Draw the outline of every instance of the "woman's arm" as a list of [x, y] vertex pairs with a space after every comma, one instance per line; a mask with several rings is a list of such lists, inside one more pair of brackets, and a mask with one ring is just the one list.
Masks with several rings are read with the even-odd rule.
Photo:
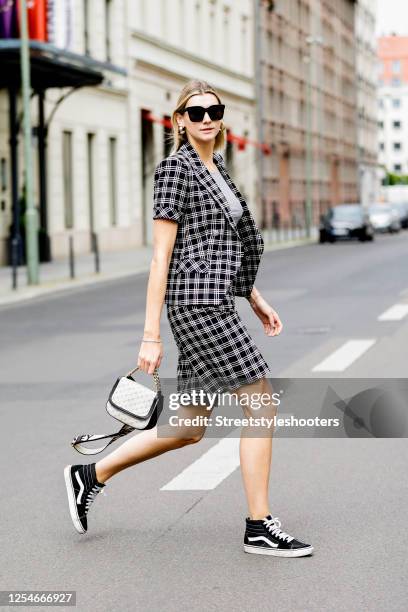
[[283, 326], [278, 314], [265, 300], [255, 286], [253, 286], [250, 294], [247, 298], [253, 310], [262, 322], [266, 334], [270, 336], [278, 335], [282, 330]]
[[261, 295], [254, 285], [249, 296], [247, 298], [251, 306], [254, 306], [259, 298], [261, 297]]
[[168, 156], [157, 165], [154, 173], [153, 206], [153, 255], [151, 264], [147, 290], [145, 324], [143, 338], [150, 341], [142, 342], [138, 360], [139, 367], [148, 373], [152, 374], [155, 368], [160, 366], [163, 354], [162, 345], [160, 341], [160, 325], [161, 313], [165, 297], [169, 266], [177, 234], [178, 226], [182, 222], [188, 199], [188, 172], [182, 161], [174, 156]]
[[143, 339], [158, 341], [158, 342], [142, 342], [138, 358], [138, 366], [148, 374], [152, 374], [155, 368], [159, 368], [163, 355], [163, 349], [160, 340], [160, 319], [165, 296], [169, 265], [177, 233], [178, 224], [172, 220], [156, 219], [153, 223], [153, 252], [147, 288], [146, 309]]

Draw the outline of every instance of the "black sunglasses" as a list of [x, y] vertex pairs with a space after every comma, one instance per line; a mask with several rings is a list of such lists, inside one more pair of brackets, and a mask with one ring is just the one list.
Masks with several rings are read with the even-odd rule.
[[208, 112], [209, 116], [213, 121], [222, 119], [224, 115], [225, 104], [216, 104], [210, 106], [206, 108], [201, 106], [190, 106], [179, 112], [182, 114], [187, 111], [190, 119], [193, 122], [201, 122], [204, 117], [206, 112]]

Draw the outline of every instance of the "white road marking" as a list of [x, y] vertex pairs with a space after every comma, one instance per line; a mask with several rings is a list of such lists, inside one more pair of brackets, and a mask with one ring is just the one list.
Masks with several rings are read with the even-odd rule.
[[376, 341], [375, 339], [369, 339], [365, 340], [350, 340], [346, 342], [338, 349], [314, 367], [312, 369], [313, 372], [332, 371], [337, 371], [338, 372], [343, 371], [369, 349]]
[[240, 437], [227, 437], [222, 439], [160, 489], [161, 490], [209, 490], [213, 489], [232, 473], [240, 465], [239, 450]]
[[401, 304], [396, 304], [391, 307], [381, 314], [378, 318], [379, 321], [397, 321], [403, 319], [408, 313], [408, 304], [399, 303]]

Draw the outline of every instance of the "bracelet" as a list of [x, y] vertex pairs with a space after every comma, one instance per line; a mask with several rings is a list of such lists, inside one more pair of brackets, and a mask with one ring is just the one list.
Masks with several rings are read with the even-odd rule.
[[143, 339], [142, 338], [142, 342], [151, 342], [160, 343], [163, 341], [159, 340]]

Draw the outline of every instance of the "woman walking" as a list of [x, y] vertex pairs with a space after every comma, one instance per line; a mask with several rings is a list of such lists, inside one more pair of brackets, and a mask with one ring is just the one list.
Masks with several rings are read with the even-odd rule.
[[[264, 393], [272, 397], [272, 388], [266, 376], [269, 372], [268, 365], [247, 330], [235, 308], [235, 296], [246, 297], [268, 336], [280, 334], [282, 324], [277, 313], [253, 286], [265, 244], [246, 202], [231, 179], [217, 150], [223, 147], [225, 128], [222, 121], [225, 107], [215, 89], [204, 81], [193, 80], [184, 85], [172, 116], [174, 147], [172, 154], [157, 165], [154, 177], [154, 249], [147, 289], [145, 327], [138, 357], [138, 367], [150, 375], [159, 367], [164, 356], [160, 335], [161, 308], [166, 303], [168, 320], [178, 349], [177, 378], [179, 392], [199, 388], [207, 391], [230, 391], [238, 396]], [[311, 555], [313, 547], [282, 531], [280, 520], [272, 515], [269, 505], [268, 492], [272, 447], [272, 434], [254, 438], [243, 427], [240, 443], [240, 461], [249, 514], [245, 519], [244, 552], [289, 557]], [[95, 464], [65, 466], [65, 476], [71, 517], [78, 532], [87, 532], [87, 516], [90, 505], [112, 476], [129, 467], [168, 451], [198, 442], [205, 432], [205, 427], [185, 428], [172, 437], [158, 437], [156, 428], [139, 433]], [[208, 405], [179, 408], [178, 416], [209, 416]], [[261, 415], [246, 405], [242, 407], [246, 417]], [[271, 403], [266, 409], [268, 417], [276, 413]]]

